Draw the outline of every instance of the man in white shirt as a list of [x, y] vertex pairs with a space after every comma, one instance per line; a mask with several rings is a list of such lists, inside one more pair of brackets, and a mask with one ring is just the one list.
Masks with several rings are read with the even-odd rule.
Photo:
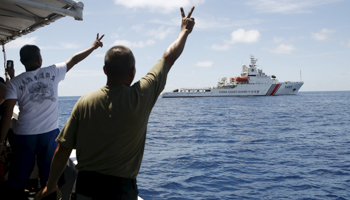
[[17, 101], [20, 111], [17, 123], [15, 127], [13, 127], [14, 133], [9, 135], [9, 139], [13, 154], [10, 165], [9, 176], [9, 182], [12, 190], [11, 195], [21, 195], [34, 167], [36, 158], [38, 164], [41, 187], [45, 187], [49, 174], [51, 161], [55, 150], [57, 146], [56, 137], [59, 133], [58, 124], [58, 83], [65, 78], [65, 74], [75, 65], [87, 57], [92, 52], [99, 47], [103, 46], [101, 40], [104, 35], [99, 38], [99, 34], [91, 46], [85, 50], [77, 53], [64, 62], [41, 68], [42, 63], [42, 59], [39, 48], [34, 45], [26, 45], [21, 48], [20, 53], [21, 62], [27, 71], [11, 79], [6, 88], [6, 95], [4, 103], [5, 111], [4, 115], [1, 119], [0, 128], [0, 156], [5, 150], [5, 141], [10, 125], [13, 109]]

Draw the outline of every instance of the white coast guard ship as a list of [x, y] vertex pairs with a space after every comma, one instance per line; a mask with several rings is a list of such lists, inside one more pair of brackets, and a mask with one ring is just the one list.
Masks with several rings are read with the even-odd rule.
[[281, 95], [289, 95], [296, 94], [304, 83], [303, 81], [293, 82], [288, 81], [284, 82], [279, 82], [274, 75], [269, 76], [264, 73], [262, 69], [258, 69], [256, 63], [257, 61], [252, 54], [250, 58], [251, 62], [250, 66], [243, 65], [242, 68], [241, 76], [234, 78], [230, 78], [228, 82], [226, 77], [222, 78], [220, 82], [218, 82], [217, 87], [199, 88], [186, 88], [176, 89], [171, 92], [163, 92], [161, 95], [162, 98], [173, 98], [196, 97], [215, 97], [238, 96], [258, 96]]

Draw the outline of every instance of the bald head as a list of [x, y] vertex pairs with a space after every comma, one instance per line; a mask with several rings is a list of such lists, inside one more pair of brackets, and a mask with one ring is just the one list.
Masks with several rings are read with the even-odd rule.
[[135, 68], [135, 59], [133, 54], [131, 50], [128, 48], [124, 46], [119, 45], [113, 47], [108, 50], [105, 56], [105, 69], [107, 77], [119, 80], [124, 79], [133, 74], [133, 72]]

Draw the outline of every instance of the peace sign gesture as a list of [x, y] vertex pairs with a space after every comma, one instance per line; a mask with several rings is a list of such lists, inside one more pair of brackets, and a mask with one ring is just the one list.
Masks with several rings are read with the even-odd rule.
[[104, 36], [104, 33], [99, 39], [99, 33], [97, 33], [97, 35], [96, 39], [93, 44], [94, 49], [97, 49], [99, 47], [103, 47], [103, 43], [101, 41]]
[[67, 66], [67, 72], [75, 65], [86, 58], [88, 56], [95, 50], [99, 47], [102, 47], [103, 45], [103, 43], [101, 41], [104, 36], [103, 34], [100, 38], [98, 33], [97, 32], [97, 36], [95, 40], [92, 45], [88, 48], [84, 50], [73, 55], [72, 57], [65, 61], [65, 62]]
[[182, 22], [181, 29], [183, 31], [189, 31], [187, 32], [191, 33], [195, 23], [194, 20], [194, 18], [191, 18], [192, 13], [195, 7], [193, 5], [186, 18], [184, 11], [182, 7], [180, 9], [182, 18]]

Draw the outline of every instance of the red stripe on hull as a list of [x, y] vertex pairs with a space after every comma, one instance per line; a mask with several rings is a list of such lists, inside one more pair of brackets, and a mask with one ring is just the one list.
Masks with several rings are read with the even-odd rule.
[[279, 88], [280, 84], [277, 84], [273, 90], [270, 95], [274, 95], [278, 88]]

